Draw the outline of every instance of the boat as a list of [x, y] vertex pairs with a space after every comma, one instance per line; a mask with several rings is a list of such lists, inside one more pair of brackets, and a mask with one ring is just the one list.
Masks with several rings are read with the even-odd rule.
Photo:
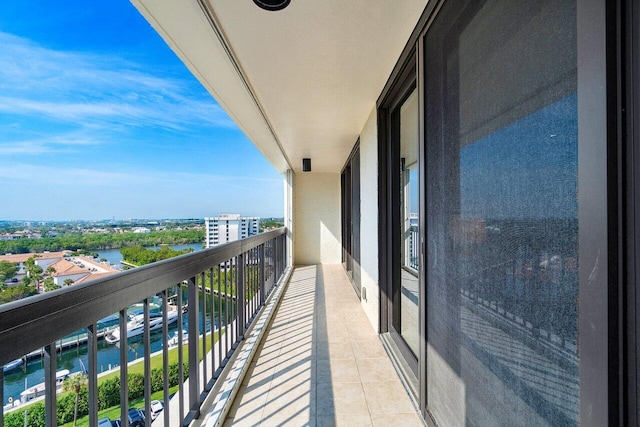
[[12, 361], [3, 366], [3, 372], [7, 372], [22, 366], [23, 360], [24, 359], [16, 359]]
[[[127, 338], [135, 337], [144, 333], [144, 314], [138, 314], [133, 316], [129, 316], [129, 320], [127, 324]], [[162, 313], [150, 313], [149, 331], [151, 332], [162, 328], [163, 322], [163, 318]], [[111, 344], [119, 342], [121, 337], [120, 327], [116, 327], [104, 336], [105, 341]], [[167, 324], [169, 325], [177, 321], [178, 317], [177, 311], [167, 311]]]
[[[23, 404], [27, 402], [45, 394], [45, 383], [43, 382], [27, 389], [20, 393], [20, 400]], [[70, 371], [65, 369], [60, 371], [56, 372], [56, 389], [57, 391], [62, 388], [63, 383], [65, 379], [69, 377]]]
[[[171, 338], [169, 339], [167, 343], [169, 348], [177, 346], [179, 342], [179, 332], [175, 331]], [[188, 332], [185, 328], [182, 331], [182, 343], [184, 344], [188, 342]]]

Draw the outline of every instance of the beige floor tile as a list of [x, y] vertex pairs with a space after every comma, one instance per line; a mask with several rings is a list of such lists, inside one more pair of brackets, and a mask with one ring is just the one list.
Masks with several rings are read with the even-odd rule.
[[[316, 416], [316, 423], [317, 427], [367, 427], [372, 426], [372, 421], [370, 415], [359, 415], [341, 414], [343, 415], [323, 416]], [[389, 427], [394, 424], [390, 424], [384, 427]]]
[[262, 416], [261, 415], [243, 416], [236, 418], [229, 418], [225, 420], [224, 427], [254, 427], [259, 426], [262, 420]]
[[350, 341], [341, 342], [331, 341], [333, 342], [323, 341], [318, 341], [316, 344], [315, 356], [318, 360], [327, 359], [355, 359]]
[[318, 382], [325, 382], [329, 381], [334, 382], [360, 382], [360, 377], [355, 359], [324, 359], [318, 360], [317, 364], [316, 373]]
[[334, 329], [325, 329], [316, 333], [320, 336], [318, 338], [324, 341], [333, 342], [350, 342], [351, 338], [347, 329], [345, 328], [336, 328]]
[[274, 417], [265, 419], [260, 425], [260, 427], [314, 427], [317, 425], [314, 418], [311, 418], [303, 416], [299, 416], [295, 417]]
[[414, 412], [413, 413], [401, 414], [374, 414], [371, 416], [372, 422], [373, 427], [389, 427], [393, 426], [412, 427], [424, 427], [424, 424], [419, 416]]
[[383, 382], [388, 381], [396, 376], [393, 366], [388, 358], [383, 358], [369, 359], [361, 358], [356, 360], [360, 379], [363, 383], [372, 382]]
[[271, 417], [289, 417], [296, 416], [314, 417], [316, 413], [315, 401], [313, 393], [314, 388], [308, 381], [304, 381], [297, 383], [291, 381], [286, 384], [279, 385], [274, 387], [270, 390], [262, 413], [264, 418]]
[[229, 416], [236, 419], [260, 417], [263, 411], [264, 405], [267, 401], [269, 389], [268, 387], [262, 390], [252, 390], [242, 385], [237, 395], [242, 397], [242, 399], [236, 399], [229, 412]]
[[383, 358], [388, 357], [380, 341], [377, 337], [373, 336], [374, 337], [360, 338], [357, 340], [352, 340], [351, 342], [355, 358]]
[[265, 387], [269, 387], [271, 382], [272, 382], [275, 371], [275, 367], [271, 368], [271, 369], [260, 372], [253, 372], [250, 377], [248, 374], [243, 380], [242, 385], [245, 386], [249, 386], [253, 388]]
[[358, 382], [350, 383], [333, 383], [317, 382], [317, 389], [316, 403], [318, 414], [328, 415], [337, 414], [359, 414], [363, 415], [368, 414], [368, 410], [362, 384]]
[[371, 414], [383, 414], [410, 413], [415, 411], [413, 406], [406, 391], [398, 379], [394, 381], [374, 383], [362, 383], [365, 394], [369, 410]]

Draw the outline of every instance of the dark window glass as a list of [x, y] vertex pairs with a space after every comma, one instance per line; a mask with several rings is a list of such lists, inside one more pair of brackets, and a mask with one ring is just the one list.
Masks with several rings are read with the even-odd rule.
[[576, 22], [575, 1], [560, 0], [527, 2], [447, 0], [425, 37], [425, 90], [427, 234], [427, 408], [442, 425], [577, 425], [579, 406], [578, 359], [577, 355], [578, 235], [577, 173], [578, 169]]
[[342, 241], [342, 261], [345, 268], [351, 279], [354, 289], [359, 297], [361, 292], [360, 245], [360, 158], [358, 142], [341, 175], [341, 197]]

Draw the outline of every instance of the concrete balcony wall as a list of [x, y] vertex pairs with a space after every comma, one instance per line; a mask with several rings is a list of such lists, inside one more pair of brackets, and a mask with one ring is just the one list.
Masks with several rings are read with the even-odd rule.
[[360, 174], [361, 190], [361, 240], [360, 244], [361, 252], [361, 285], [366, 296], [361, 302], [365, 312], [374, 329], [378, 332], [379, 314], [379, 288], [378, 265], [378, 167], [377, 112], [374, 106], [364, 127], [361, 132], [360, 139], [360, 164], [361, 170]]
[[341, 252], [340, 175], [328, 173], [312, 173], [295, 173], [293, 177], [293, 238], [294, 264], [298, 265], [325, 264], [337, 264], [341, 262]]

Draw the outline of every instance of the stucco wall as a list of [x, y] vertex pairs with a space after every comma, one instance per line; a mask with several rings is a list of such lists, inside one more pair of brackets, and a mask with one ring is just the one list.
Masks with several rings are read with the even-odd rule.
[[340, 195], [340, 174], [306, 173], [294, 173], [293, 182], [293, 227], [295, 231], [294, 248], [294, 264], [299, 265], [305, 265], [322, 263], [335, 264], [341, 262], [341, 224]]
[[360, 235], [361, 259], [361, 285], [366, 291], [366, 300], [362, 299], [362, 305], [374, 329], [378, 332], [379, 306], [378, 251], [378, 186], [377, 119], [376, 109], [374, 107], [360, 135], [361, 189], [361, 231]]

